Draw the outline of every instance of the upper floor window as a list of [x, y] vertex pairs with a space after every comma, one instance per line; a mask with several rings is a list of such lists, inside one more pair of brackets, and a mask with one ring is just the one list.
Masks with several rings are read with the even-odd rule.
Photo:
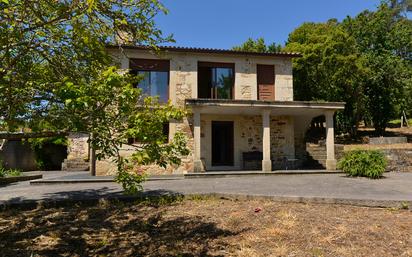
[[137, 74], [142, 76], [142, 78], [139, 82], [137, 86], [142, 89], [143, 95], [148, 96], [158, 96], [160, 102], [167, 102], [169, 98], [169, 76], [170, 64], [168, 60], [141, 59], [130, 59], [130, 68], [132, 73]]
[[198, 98], [221, 99], [233, 99], [234, 91], [234, 64], [228, 63], [220, 63], [202, 62], [198, 62]]

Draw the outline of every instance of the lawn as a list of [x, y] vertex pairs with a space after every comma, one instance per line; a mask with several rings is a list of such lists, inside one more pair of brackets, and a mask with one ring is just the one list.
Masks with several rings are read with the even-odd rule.
[[359, 207], [339, 205], [283, 203], [261, 200], [240, 201], [225, 199], [211, 199], [194, 198], [187, 200], [170, 202], [166, 201], [135, 203], [105, 202], [92, 206], [84, 206], [80, 205], [55, 208], [38, 208], [34, 210], [6, 210], [0, 213], [0, 256], [412, 256], [412, 211], [405, 210]]

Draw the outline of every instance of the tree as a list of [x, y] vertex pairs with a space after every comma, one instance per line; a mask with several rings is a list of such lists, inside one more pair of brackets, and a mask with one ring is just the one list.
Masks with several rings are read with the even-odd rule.
[[294, 60], [294, 80], [295, 100], [326, 101], [343, 101], [347, 103], [344, 111], [338, 115], [338, 125], [344, 132], [348, 132], [355, 136], [357, 129], [357, 125], [362, 116], [364, 110], [363, 79], [366, 71], [363, 66], [363, 60], [357, 50], [355, 44], [354, 39], [347, 34], [340, 26], [336, 20], [330, 20], [325, 23], [305, 23], [290, 34], [285, 49], [287, 51], [300, 52], [303, 56]]
[[412, 0], [390, 0], [389, 4], [390, 8], [395, 9], [396, 9], [400, 12], [411, 12], [412, 10]]
[[[140, 184], [144, 175], [140, 169], [141, 165], [156, 164], [164, 168], [169, 164], [180, 164], [180, 156], [190, 154], [186, 144], [186, 139], [182, 133], [176, 133], [173, 139], [168, 144], [162, 130], [163, 125], [171, 119], [180, 120], [186, 115], [185, 111], [174, 107], [170, 104], [160, 104], [156, 98], [142, 96], [140, 92], [133, 85], [133, 77], [129, 75], [122, 75], [116, 68], [112, 67], [102, 73], [98, 79], [89, 83], [80, 83], [76, 84], [70, 81], [62, 81], [65, 85], [54, 91], [54, 96], [65, 100], [64, 108], [52, 108], [49, 114], [59, 120], [63, 114], [67, 120], [67, 127], [82, 131], [87, 131], [93, 134], [90, 143], [97, 151], [97, 159], [111, 159], [117, 164], [118, 170], [116, 180], [121, 183], [126, 191], [134, 193], [142, 189]], [[131, 146], [135, 148], [131, 158], [125, 158], [120, 155], [121, 146], [126, 143], [128, 138], [134, 138], [140, 144]]]
[[[133, 86], [137, 79], [111, 66], [114, 62], [105, 49], [107, 44], [143, 44], [151, 46], [156, 50], [156, 44], [172, 40], [171, 36], [163, 36], [161, 31], [156, 27], [153, 19], [160, 12], [167, 11], [157, 0], [94, 0], [80, 1], [76, 0], [58, 1], [0, 0], [0, 124], [4, 130], [13, 131], [19, 128], [27, 128], [33, 131], [86, 131], [92, 134], [91, 147], [97, 150], [97, 158], [111, 158], [117, 163], [119, 170], [117, 178], [130, 192], [140, 189], [141, 175], [128, 172], [133, 168], [132, 162], [137, 165], [153, 163], [163, 166], [169, 163], [176, 164], [180, 162], [179, 156], [187, 153], [184, 137], [179, 132], [169, 144], [164, 144], [161, 134], [161, 125], [169, 119], [180, 119], [185, 113], [169, 104], [161, 105], [155, 99], [142, 97], [139, 90]], [[143, 143], [137, 148], [130, 161], [120, 157], [119, 150], [126, 138], [131, 136], [141, 138]]]
[[112, 62], [105, 50], [105, 45], [109, 43], [138, 44], [145, 44], [152, 45], [169, 40], [169, 37], [163, 37], [161, 31], [156, 28], [152, 18], [159, 12], [166, 10], [156, 1], [117, 1], [113, 0], [105, 1], [92, 0], [84, 1], [54, 1], [2, 0], [0, 4], [0, 91], [1, 104], [0, 114], [7, 126], [7, 129], [11, 130], [28, 121], [44, 120], [44, 115], [48, 113], [48, 103], [54, 101], [52, 90], [64, 79], [69, 79], [75, 82], [89, 82], [98, 77], [102, 70], [108, 67]]
[[267, 45], [262, 37], [261, 37], [255, 40], [251, 39], [253, 38], [248, 38], [246, 42], [245, 42], [239, 46], [237, 46], [233, 47], [233, 50], [242, 51], [253, 52], [270, 53], [274, 53], [282, 51], [282, 46], [278, 44], [274, 43]]
[[[412, 115], [412, 55], [412, 21], [408, 19], [405, 13], [411, 10], [411, 0], [389, 0], [381, 3], [376, 11], [365, 11], [353, 18], [348, 17], [339, 23], [335, 18], [323, 23], [304, 23], [290, 34], [284, 50], [302, 53], [303, 57], [294, 59], [294, 95], [296, 100], [331, 101], [343, 101], [347, 103], [343, 113], [338, 113], [337, 118], [338, 127], [355, 136], [359, 121], [363, 120], [372, 121], [377, 133], [383, 134], [388, 121], [399, 114], [403, 109]], [[269, 52], [262, 37], [257, 40], [248, 39], [243, 45], [233, 48], [246, 51]]]
[[390, 7], [388, 3], [382, 3], [376, 12], [365, 11], [354, 18], [347, 17], [342, 23], [342, 27], [355, 39], [356, 45], [365, 60], [365, 65], [368, 70], [368, 75], [365, 82], [365, 93], [367, 100], [367, 109], [372, 119], [375, 130], [378, 134], [383, 134], [389, 120], [400, 113], [401, 110], [407, 110], [411, 109], [405, 96], [406, 92], [411, 89], [412, 61], [412, 22], [405, 17], [399, 15], [399, 11]]

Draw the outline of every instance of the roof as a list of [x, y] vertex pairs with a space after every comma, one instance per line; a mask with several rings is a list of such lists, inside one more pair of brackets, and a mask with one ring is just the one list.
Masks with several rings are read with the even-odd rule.
[[[159, 49], [163, 51], [177, 52], [196, 53], [202, 53], [225, 54], [243, 55], [248, 56], [256, 56], [279, 57], [299, 57], [303, 56], [299, 53], [289, 52], [264, 53], [259, 52], [243, 51], [225, 49], [203, 48], [188, 47], [172, 46], [158, 46]], [[120, 48], [126, 49], [149, 50], [154, 50], [154, 48], [150, 46], [140, 45], [108, 45], [107, 48], [113, 49]]]

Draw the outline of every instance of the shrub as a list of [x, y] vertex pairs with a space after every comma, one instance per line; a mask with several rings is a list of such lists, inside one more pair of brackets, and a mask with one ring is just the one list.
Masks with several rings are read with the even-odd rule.
[[7, 176], [10, 177], [17, 177], [22, 175], [22, 174], [21, 170], [17, 169], [9, 169], [7, 172]]
[[7, 173], [6, 169], [5, 169], [2, 167], [0, 167], [0, 179], [2, 177], [6, 177]]
[[3, 163], [1, 159], [0, 161], [0, 177], [12, 177], [21, 176], [22, 174], [22, 172], [20, 170], [16, 169], [6, 169], [3, 165]]
[[6, 177], [7, 173], [7, 170], [4, 168], [3, 163], [3, 162], [0, 158], [0, 177]]
[[385, 171], [387, 166], [387, 161], [384, 155], [381, 151], [375, 150], [353, 150], [345, 153], [343, 158], [338, 162], [338, 168], [341, 169], [350, 176], [359, 176], [371, 178], [375, 179], [380, 178]]

